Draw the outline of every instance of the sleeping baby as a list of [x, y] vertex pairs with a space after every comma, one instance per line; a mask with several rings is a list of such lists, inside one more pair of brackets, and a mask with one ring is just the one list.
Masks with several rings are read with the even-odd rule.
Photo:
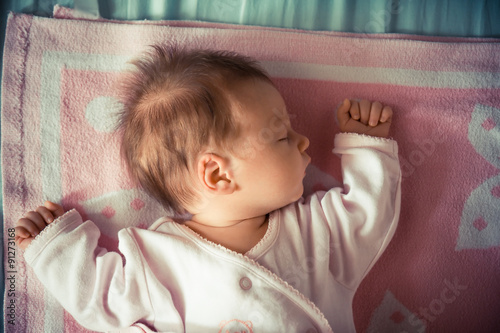
[[397, 156], [397, 143], [388, 138], [393, 109], [380, 103], [345, 99], [336, 111], [340, 133], [336, 135], [333, 152], [341, 156], [343, 186], [303, 197], [303, 180], [310, 158], [306, 153], [310, 140], [293, 129], [282, 97], [269, 77], [254, 60], [231, 52], [185, 49], [170, 45], [157, 45], [133, 62], [133, 68], [122, 77], [123, 107], [116, 132], [122, 137], [121, 151], [131, 176], [140, 186], [165, 207], [190, 216], [189, 220], [178, 222], [164, 216], [147, 229], [127, 228], [119, 232], [119, 252], [112, 252], [98, 246], [99, 230], [92, 221], [84, 221], [76, 210], [64, 211], [60, 205], [49, 201], [24, 215], [16, 224], [16, 243], [24, 250], [24, 257], [44, 285], [82, 326], [97, 331], [108, 331], [134, 327], [146, 332], [355, 332], [351, 303], [357, 288], [393, 237], [399, 216], [401, 175]]

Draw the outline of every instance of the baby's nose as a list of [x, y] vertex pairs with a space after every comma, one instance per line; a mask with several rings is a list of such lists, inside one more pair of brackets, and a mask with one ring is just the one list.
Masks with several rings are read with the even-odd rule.
[[299, 134], [299, 149], [302, 153], [303, 152], [309, 147], [310, 142], [308, 138], [306, 136]]

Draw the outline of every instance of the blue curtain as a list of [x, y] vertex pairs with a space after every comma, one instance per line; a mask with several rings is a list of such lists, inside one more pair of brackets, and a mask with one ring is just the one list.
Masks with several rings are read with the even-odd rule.
[[123, 20], [158, 20], [162, 19], [175, 20], [197, 20], [241, 24], [315, 30], [345, 31], [367, 33], [400, 33], [449, 36], [471, 36], [500, 37], [500, 0], [271, 0], [96, 0], [11, 0], [7, 6], [10, 10], [44, 16], [51, 16], [53, 5], [58, 4], [100, 14], [102, 17]]

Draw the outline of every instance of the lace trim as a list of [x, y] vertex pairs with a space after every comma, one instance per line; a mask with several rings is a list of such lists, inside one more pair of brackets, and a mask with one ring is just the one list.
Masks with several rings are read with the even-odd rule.
[[[198, 244], [206, 248], [210, 251], [210, 248], [217, 250], [219, 250], [225, 254], [232, 255], [263, 272], [269, 276], [277, 283], [283, 286], [286, 290], [292, 294], [302, 302], [309, 306], [309, 309], [303, 306], [300, 306], [305, 310], [311, 310], [315, 314], [322, 326], [328, 329], [327, 332], [333, 332], [327, 319], [318, 307], [308, 298], [273, 272], [258, 263], [254, 260], [244, 255], [213, 242], [203, 237], [184, 225], [173, 222], [175, 227], [191, 239], [198, 240]], [[279, 214], [279, 212], [277, 211], [272, 214]], [[306, 311], [309, 315], [311, 311]], [[266, 235], [262, 238], [266, 238], [267, 232]], [[260, 244], [259, 242], [256, 246]]]
[[274, 211], [269, 214], [268, 227], [265, 234], [259, 242], [253, 247], [245, 253], [245, 257], [246, 256], [254, 260], [256, 260], [262, 256], [272, 246], [276, 240], [279, 232], [279, 220], [277, 211]]

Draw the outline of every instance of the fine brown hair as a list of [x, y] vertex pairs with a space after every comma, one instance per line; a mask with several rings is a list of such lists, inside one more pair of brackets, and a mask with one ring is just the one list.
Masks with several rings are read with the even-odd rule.
[[121, 100], [124, 106], [118, 118], [117, 132], [121, 135], [121, 154], [131, 177], [149, 194], [165, 207], [179, 213], [187, 212], [186, 207], [197, 200], [195, 188], [190, 175], [196, 156], [210, 144], [227, 149], [229, 143], [237, 136], [238, 128], [227, 96], [231, 87], [246, 79], [261, 79], [273, 83], [265, 72], [253, 59], [228, 51], [197, 50], [183, 48], [173, 45], [153, 45], [146, 53], [131, 62], [133, 69], [125, 72], [120, 81]]

